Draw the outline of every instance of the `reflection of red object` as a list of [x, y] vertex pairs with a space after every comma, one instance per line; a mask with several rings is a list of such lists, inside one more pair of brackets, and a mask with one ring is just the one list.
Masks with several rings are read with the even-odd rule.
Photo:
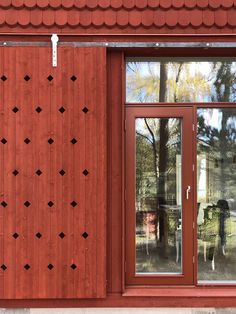
[[146, 233], [155, 233], [155, 224], [156, 218], [157, 220], [156, 213], [154, 212], [144, 212], [143, 215], [143, 227]]

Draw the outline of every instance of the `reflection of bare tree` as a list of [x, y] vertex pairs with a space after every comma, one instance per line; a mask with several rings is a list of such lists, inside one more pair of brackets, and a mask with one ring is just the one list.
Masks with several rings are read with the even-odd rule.
[[[214, 83], [216, 90], [216, 100], [224, 102], [230, 102], [232, 85], [233, 86], [236, 80], [234, 74], [231, 69], [231, 65], [227, 62], [222, 62], [218, 70], [217, 69], [216, 79]], [[226, 193], [225, 189], [226, 185], [226, 171], [227, 166], [225, 164], [227, 160], [227, 151], [229, 151], [228, 143], [227, 139], [228, 137], [227, 122], [231, 115], [230, 111], [222, 110], [222, 124], [221, 129], [218, 135], [219, 143], [219, 148], [221, 164], [220, 171], [221, 169], [220, 178], [222, 184], [221, 191], [221, 198], [226, 198]]]
[[[205, 151], [215, 159], [215, 166], [217, 169], [216, 179], [220, 184], [219, 190], [221, 199], [225, 199], [229, 196], [227, 192], [228, 186], [228, 182], [232, 181], [232, 174], [230, 170], [232, 161], [232, 150], [235, 144], [235, 139], [234, 135], [236, 130], [230, 122], [235, 118], [235, 110], [224, 109], [219, 109], [218, 118], [219, 119], [218, 126], [211, 125], [206, 121], [204, 115], [199, 116], [198, 121], [199, 152], [199, 153]], [[219, 66], [218, 62], [214, 64], [213, 69], [215, 80], [214, 79], [215, 94], [212, 95], [212, 101], [218, 102], [229, 102], [232, 100], [233, 94], [232, 88], [236, 82], [235, 74], [232, 68], [231, 62], [221, 62]], [[208, 115], [213, 114], [213, 110], [208, 110]]]

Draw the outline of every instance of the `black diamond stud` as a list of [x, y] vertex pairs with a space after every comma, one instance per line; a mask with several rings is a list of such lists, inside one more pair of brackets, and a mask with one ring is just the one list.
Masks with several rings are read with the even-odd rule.
[[49, 270], [51, 270], [55, 267], [51, 264], [50, 264], [47, 266]]
[[12, 172], [14, 176], [16, 176], [20, 173], [16, 170], [15, 170]]
[[11, 110], [15, 113], [16, 113], [20, 110], [16, 107], [15, 107]]
[[86, 168], [83, 172], [84, 176], [87, 176], [89, 173], [87, 169]]
[[30, 139], [27, 138], [23, 141], [27, 144], [29, 144], [31, 142]]
[[19, 236], [19, 234], [15, 233], [11, 236], [13, 236], [13, 238], [17, 239]]
[[72, 76], [71, 76], [70, 80], [71, 78], [71, 81], [75, 82], [77, 79], [78, 78], [74, 75]]
[[88, 236], [88, 233], [86, 232], [85, 231], [82, 235], [82, 236], [85, 240]]
[[4, 138], [1, 139], [2, 144], [6, 144], [7, 142], [8, 141]]
[[4, 75], [3, 76], [2, 74], [1, 79], [4, 83], [7, 79], [8, 78]]
[[66, 172], [62, 169], [62, 170], [59, 171], [59, 174], [62, 176], [64, 176]]
[[86, 107], [85, 106], [82, 110], [85, 114], [90, 110]]
[[59, 110], [59, 112], [64, 113], [65, 112], [65, 108], [62, 106]]
[[30, 79], [30, 78], [27, 74], [24, 78], [24, 79], [27, 83]]
[[39, 106], [35, 109], [37, 113], [40, 113], [42, 110]]
[[50, 83], [53, 79], [53, 76], [49, 75], [47, 78], [49, 82], [50, 80]]
[[0, 266], [3, 271], [5, 271], [7, 268], [7, 266], [3, 264]]
[[49, 201], [48, 204], [49, 207], [51, 207], [55, 204], [51, 201]]
[[71, 203], [72, 208], [73, 206], [74, 208], [77, 204], [77, 202], [73, 201]]
[[62, 232], [59, 234], [59, 236], [62, 240], [66, 235]]
[[70, 267], [74, 270], [78, 267], [74, 264], [73, 263]]
[[42, 173], [42, 172], [39, 168], [36, 172], [36, 173], [39, 177]]
[[48, 141], [48, 142], [50, 145], [54, 143], [54, 141], [51, 137]]
[[28, 207], [32, 204], [28, 201], [27, 201], [24, 203], [25, 207]]
[[30, 268], [30, 265], [28, 264], [27, 264], [23, 267], [27, 270], [31, 269]]
[[74, 137], [71, 141], [71, 142], [73, 145], [77, 143], [77, 141]]
[[1, 204], [3, 207], [7, 207], [7, 203], [4, 201], [2, 201]]
[[42, 234], [38, 232], [38, 234], [37, 232], [35, 236], [39, 239], [42, 237]]

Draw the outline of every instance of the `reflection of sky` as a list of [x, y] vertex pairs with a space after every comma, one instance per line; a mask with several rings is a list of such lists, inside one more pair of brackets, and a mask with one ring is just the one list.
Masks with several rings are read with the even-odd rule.
[[227, 129], [230, 128], [236, 130], [236, 109], [234, 108], [230, 109], [230, 108], [223, 109], [213, 108], [212, 109], [208, 108], [209, 109], [198, 109], [198, 116], [202, 116], [204, 118], [205, 124], [204, 122], [205, 125], [218, 130], [219, 133], [222, 129], [222, 122], [223, 114], [224, 110], [229, 116], [229, 111], [232, 115], [232, 116], [228, 118], [226, 123]]
[[208, 110], [203, 110], [203, 112], [202, 116], [204, 117], [205, 123], [205, 124], [209, 125], [213, 128], [217, 129], [219, 133], [222, 128], [222, 110], [216, 109], [210, 109]]

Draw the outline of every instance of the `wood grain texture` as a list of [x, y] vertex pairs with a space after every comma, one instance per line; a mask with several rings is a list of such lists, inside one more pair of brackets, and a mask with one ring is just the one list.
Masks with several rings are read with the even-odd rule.
[[[5, 264], [6, 270], [0, 269], [0, 299], [95, 298], [104, 297], [106, 293], [106, 134], [106, 54], [104, 48], [82, 48], [62, 47], [58, 49], [58, 67], [51, 68], [51, 49], [42, 47], [5, 47], [0, 49], [0, 76], [5, 75], [8, 79], [0, 81], [0, 117], [1, 121], [0, 140], [7, 139], [6, 144], [0, 143], [0, 167], [2, 174], [0, 181], [1, 202], [5, 202], [0, 205], [0, 245], [0, 267]], [[83, 112], [84, 107], [88, 107], [88, 113]]]

